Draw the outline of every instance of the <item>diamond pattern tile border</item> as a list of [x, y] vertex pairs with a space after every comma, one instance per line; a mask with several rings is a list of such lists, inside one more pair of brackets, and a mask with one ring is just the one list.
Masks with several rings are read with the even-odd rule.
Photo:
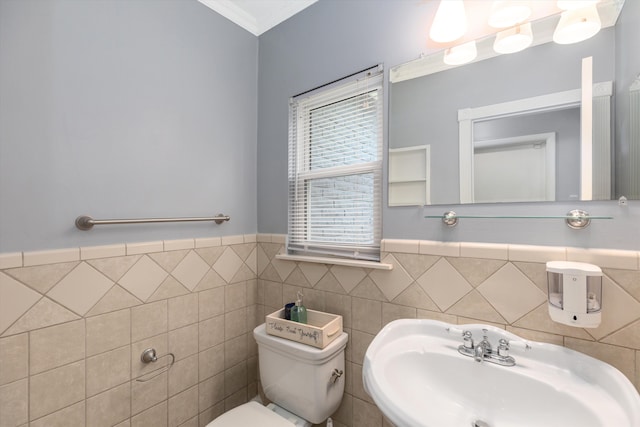
[[147, 256], [143, 256], [120, 280], [119, 283], [123, 288], [130, 292], [140, 300], [145, 301], [155, 292], [168, 275], [168, 273]]
[[108, 291], [114, 284], [112, 281], [85, 262], [82, 262], [50, 290], [46, 295], [78, 314], [83, 315], [87, 313]]
[[473, 289], [472, 287], [456, 269], [445, 259], [441, 258], [437, 263], [417, 280], [417, 282], [442, 311], [445, 311]]
[[511, 324], [547, 300], [545, 294], [529, 279], [518, 269], [511, 264], [507, 264], [476, 288], [498, 312]]

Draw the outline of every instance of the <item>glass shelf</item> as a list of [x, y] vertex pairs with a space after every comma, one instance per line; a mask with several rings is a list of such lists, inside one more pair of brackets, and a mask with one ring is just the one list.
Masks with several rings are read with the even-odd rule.
[[[448, 216], [454, 218], [470, 218], [493, 219], [577, 219], [581, 218], [594, 219], [614, 219], [614, 217], [608, 216], [590, 216], [592, 215], [578, 216], [567, 215], [561, 216], [538, 216], [524, 215], [520, 216], [516, 215], [509, 215], [505, 216], [499, 215], [456, 215]], [[438, 219], [443, 219], [448, 217], [447, 215], [428, 215], [423, 218]]]
[[588, 226], [592, 219], [614, 220], [612, 216], [591, 216], [585, 211], [576, 209], [569, 212], [565, 215], [552, 216], [542, 215], [459, 215], [452, 211], [445, 212], [443, 215], [428, 215], [423, 218], [441, 219], [447, 226], [453, 227], [457, 225], [459, 219], [464, 218], [495, 219], [562, 219], [566, 221], [568, 227], [575, 229], [582, 229]]

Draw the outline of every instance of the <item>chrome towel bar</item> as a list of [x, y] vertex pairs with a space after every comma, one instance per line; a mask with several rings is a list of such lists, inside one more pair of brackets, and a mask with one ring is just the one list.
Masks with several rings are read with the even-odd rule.
[[86, 215], [83, 215], [76, 218], [75, 223], [76, 227], [81, 230], [88, 230], [92, 229], [94, 225], [132, 224], [139, 223], [153, 223], [176, 222], [195, 222], [212, 221], [217, 223], [215, 224], [220, 224], [225, 221], [229, 221], [230, 217], [223, 214], [219, 214], [214, 217], [193, 217], [171, 218], [151, 218], [129, 219], [108, 219], [98, 220]]

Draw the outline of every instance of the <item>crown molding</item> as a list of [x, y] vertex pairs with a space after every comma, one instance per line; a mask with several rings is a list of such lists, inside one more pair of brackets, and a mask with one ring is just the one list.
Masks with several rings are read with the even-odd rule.
[[247, 1], [242, 2], [230, 0], [197, 0], [201, 3], [223, 16], [255, 35], [258, 36], [309, 6], [318, 0], [273, 0], [269, 2], [269, 6], [265, 8], [263, 3]]

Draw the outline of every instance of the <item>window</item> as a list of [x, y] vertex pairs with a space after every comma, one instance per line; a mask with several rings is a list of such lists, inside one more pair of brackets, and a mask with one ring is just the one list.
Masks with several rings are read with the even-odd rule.
[[383, 76], [382, 67], [375, 67], [318, 89], [292, 98], [290, 104], [289, 137], [289, 217], [288, 250], [290, 254], [327, 255], [378, 261], [380, 254], [381, 222], [382, 141], [383, 104], [382, 83]]

